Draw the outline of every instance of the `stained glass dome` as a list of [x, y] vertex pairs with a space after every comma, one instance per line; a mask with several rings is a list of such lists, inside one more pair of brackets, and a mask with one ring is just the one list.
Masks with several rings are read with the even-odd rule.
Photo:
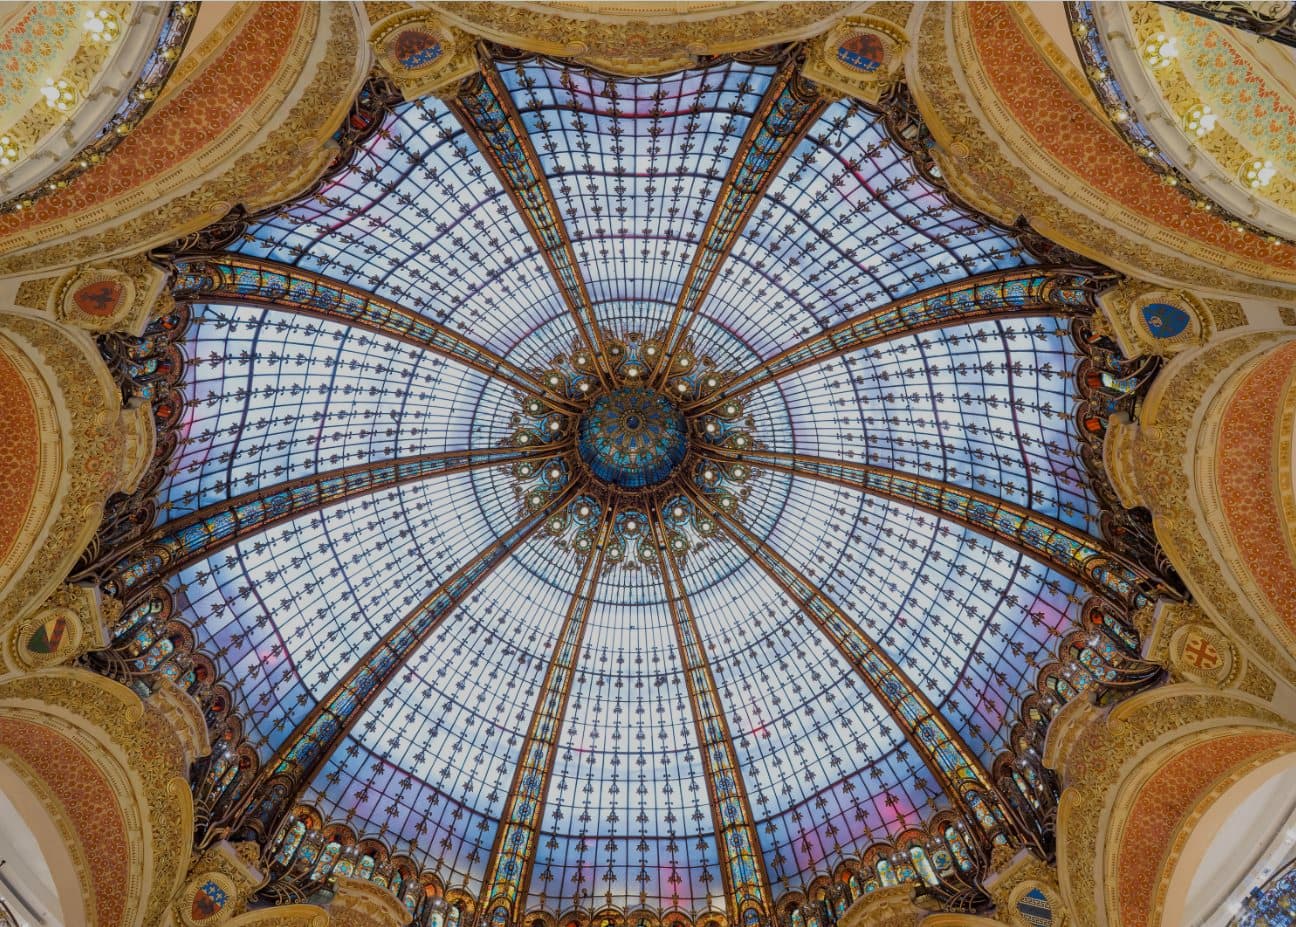
[[116, 587], [127, 602], [160, 585], [228, 685], [258, 772], [241, 793], [242, 830], [292, 854], [308, 830], [350, 834], [408, 858], [462, 914], [516, 924], [528, 913], [754, 923], [849, 869], [857, 893], [905, 878], [926, 882], [1022, 825], [988, 771], [1006, 749], [1016, 711], [1092, 596], [1134, 603], [1148, 576], [1106, 542], [1083, 429], [1129, 387], [1094, 362], [1082, 322], [1094, 309], [1095, 273], [953, 201], [926, 160], [915, 122], [823, 91], [800, 76], [795, 49], [773, 49], [658, 77], [616, 77], [542, 57], [500, 56], [446, 99], [401, 100], [371, 83], [339, 137], [344, 155], [312, 193], [177, 249], [175, 291], [189, 322], [181, 338], [183, 405], [149, 543], [116, 565]]

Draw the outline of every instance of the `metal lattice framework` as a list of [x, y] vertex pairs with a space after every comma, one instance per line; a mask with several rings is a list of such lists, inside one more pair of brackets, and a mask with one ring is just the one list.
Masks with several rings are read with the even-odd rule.
[[[1013, 234], [959, 207], [919, 177], [876, 113], [828, 100], [803, 76], [794, 46], [639, 83], [495, 49], [448, 104], [398, 104], [380, 87], [367, 89], [345, 163], [306, 199], [192, 239], [174, 252], [175, 295], [199, 315], [187, 342], [188, 412], [158, 503], [94, 560], [106, 588], [134, 610], [118, 644], [127, 663], [145, 661], [159, 638], [137, 636], [164, 585], [195, 610], [209, 601], [218, 662], [252, 661], [237, 741], [201, 783], [207, 834], [258, 839], [275, 879], [266, 895], [289, 900], [368, 860], [424, 925], [474, 917], [495, 927], [519, 924], [534, 910], [629, 910], [590, 888], [597, 858], [611, 887], [617, 846], [637, 847], [640, 908], [751, 926], [779, 921], [829, 853], [813, 858], [811, 837], [844, 856], [853, 823], [878, 814], [892, 830], [862, 856], [878, 886], [908, 879], [962, 910], [981, 904], [980, 869], [995, 842], [1036, 846], [1050, 828], [988, 771], [995, 742], [974, 745], [956, 682], [940, 693], [942, 651], [924, 664], [898, 638], [917, 615], [922, 575], [892, 599], [892, 575], [839, 577], [788, 542], [836, 544], [836, 565], [928, 545], [922, 565], [957, 560], [931, 584], [942, 595], [968, 573], [966, 612], [980, 591], [1002, 584], [986, 623], [1029, 608], [1045, 660], [1069, 619], [1062, 604], [1092, 594], [1121, 612], [1174, 590], [1156, 570], [1102, 536], [1079, 450], [1069, 456], [1050, 420], [1070, 420], [1071, 354], [1009, 355], [1014, 345], [1070, 339], [1066, 325], [1093, 312], [1102, 270], [1077, 263], [1045, 263]], [[837, 672], [824, 691], [861, 685], [859, 717], [817, 721], [781, 754], [749, 746], [769, 735], [741, 657], [716, 648], [745, 632], [733, 617], [798, 641], [783, 651]], [[601, 710], [630, 713], [620, 695], [601, 701], [608, 645], [644, 621], [662, 635], [633, 711], [662, 717], [633, 735], [662, 741], [660, 780], [621, 771], [622, 746], [600, 747]], [[809, 748], [813, 731], [835, 771], [797, 804], [772, 770]], [[1137, 394], [1134, 379], [1095, 366], [1098, 385], [1083, 396], [1098, 423]], [[477, 805], [431, 783], [455, 777], [471, 755], [499, 754]], [[435, 716], [437, 669], [454, 661], [487, 674]], [[853, 498], [881, 508], [812, 521], [813, 539], [786, 525]], [[615, 828], [619, 793], [640, 795], [638, 842]], [[966, 455], [934, 424], [953, 405], [970, 438]], [[648, 832], [648, 783], [658, 783], [667, 832]], [[759, 300], [781, 305], [742, 338], [733, 334]], [[157, 366], [143, 350], [124, 346], [127, 380]], [[508, 690], [515, 717], [468, 710]], [[628, 296], [613, 270], [636, 261], [647, 267]], [[803, 826], [831, 792], [843, 805], [838, 817]], [[242, 623], [235, 601], [265, 601], [265, 621]], [[597, 786], [606, 789], [606, 847], [590, 802]], [[442, 724], [485, 731], [480, 742], [442, 739]], [[885, 756], [837, 755], [865, 742], [891, 746]], [[650, 901], [650, 849], [666, 875]], [[897, 780], [860, 802], [865, 777]], [[520, 642], [522, 608], [544, 615]], [[580, 767], [609, 762], [611, 786]], [[974, 466], [996, 459], [997, 485]], [[298, 597], [324, 603], [308, 615]]]

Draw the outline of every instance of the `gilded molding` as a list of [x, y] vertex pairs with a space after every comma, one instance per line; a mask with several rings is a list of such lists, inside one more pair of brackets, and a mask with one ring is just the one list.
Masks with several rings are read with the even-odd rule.
[[[255, 106], [239, 115], [240, 132], [226, 134], [221, 144], [195, 158], [186, 158], [161, 175], [110, 203], [98, 204], [94, 210], [1, 239], [0, 250], [27, 249], [0, 259], [0, 276], [69, 266], [113, 254], [134, 253], [197, 231], [221, 218], [240, 202], [251, 210], [276, 202], [312, 183], [334, 154], [331, 136], [344, 117], [366, 73], [368, 54], [363, 49], [357, 10], [350, 2], [302, 6], [306, 13], [328, 26], [298, 31], [299, 41], [285, 58], [270, 88], [258, 96]], [[208, 67], [238, 68], [241, 63], [224, 55]], [[236, 149], [266, 131], [265, 140], [240, 154]], [[281, 122], [276, 116], [304, 83], [304, 87]], [[114, 225], [109, 217], [126, 212], [134, 215]], [[308, 81], [302, 75], [312, 59], [317, 63]], [[87, 220], [99, 223], [95, 231], [83, 233]], [[55, 238], [64, 239], [51, 244], [41, 244]]]
[[1099, 917], [1099, 903], [1106, 905], [1105, 863], [1111, 842], [1109, 836], [1113, 823], [1122, 820], [1120, 809], [1112, 807], [1117, 788], [1131, 773], [1133, 762], [1143, 763], [1153, 744], [1189, 737], [1199, 737], [1234, 731], [1237, 725], [1289, 733], [1296, 727], [1259, 702], [1239, 693], [1220, 693], [1185, 683], [1146, 690], [1105, 712], [1086, 704], [1072, 711], [1069, 704], [1054, 722], [1056, 726], [1066, 718], [1056, 740], [1051, 729], [1045, 761], [1060, 772], [1065, 786], [1058, 810], [1058, 874], [1062, 897], [1079, 924], [1105, 923], [1108, 919]]
[[120, 393], [88, 336], [63, 329], [55, 323], [16, 313], [5, 313], [0, 316], [0, 332], [19, 339], [34, 350], [58, 394], [53, 407], [61, 411], [60, 438], [56, 440], [60, 481], [57, 509], [31, 559], [0, 597], [0, 612], [6, 622], [21, 618], [35, 605], [45, 600], [64, 577], [96, 529], [108, 494], [122, 487], [122, 478], [135, 464], [126, 462], [127, 442], [122, 427]]
[[865, 895], [853, 903], [838, 920], [837, 927], [913, 927], [926, 912], [913, 903], [913, 885], [904, 884], [879, 890]]
[[335, 896], [329, 905], [330, 927], [401, 927], [409, 921], [409, 912], [386, 886], [360, 878], [341, 876], [337, 879]]
[[706, 3], [657, 5], [643, 2], [614, 4], [580, 3], [545, 4], [536, 2], [497, 3], [474, 0], [456, 3], [436, 2], [427, 5], [450, 23], [469, 33], [527, 51], [570, 58], [623, 76], [659, 74], [692, 66], [699, 57], [746, 51], [777, 44], [808, 39], [826, 30], [839, 17], [865, 12], [868, 3], [812, 1], [772, 3]]
[[188, 867], [193, 827], [193, 809], [180, 742], [162, 714], [146, 706], [135, 693], [120, 684], [81, 669], [60, 668], [0, 679], [0, 717], [19, 718], [50, 728], [76, 743], [112, 784], [112, 795], [99, 798], [116, 801], [125, 819], [131, 847], [138, 853], [129, 866], [130, 882], [125, 886], [130, 914], [125, 923], [160, 924]]
[[1172, 563], [1200, 603], [1213, 615], [1226, 619], [1231, 633], [1274, 672], [1290, 683], [1296, 683], [1296, 667], [1261, 626], [1205, 540], [1193, 502], [1196, 493], [1190, 462], [1198, 459], [1196, 452], [1198, 413], [1222, 376], [1243, 359], [1281, 341], [1282, 332], [1243, 334], [1178, 358], [1158, 375], [1141, 408], [1141, 423], [1132, 437], [1128, 454], [1133, 459], [1139, 502], [1151, 510], [1156, 534]]
[[[931, 4], [922, 13], [915, 47], [906, 62], [910, 88], [943, 156], [941, 161], [946, 176], [957, 194], [977, 203], [992, 195], [1001, 205], [990, 213], [1026, 216], [1037, 231], [1075, 251], [1139, 277], [1152, 276], [1198, 286], [1282, 298], [1290, 295], [1292, 289], [1238, 277], [1239, 273], [1250, 274], [1255, 268], [1232, 270], [1238, 262], [1222, 254], [1202, 254], [1192, 241], [1176, 235], [1173, 240], [1153, 246], [1148, 221], [1128, 216], [1136, 234], [1100, 223], [1046, 192], [1034, 175], [1004, 154], [997, 139], [1023, 135], [1004, 110], [993, 136], [969, 102], [989, 93], [966, 25], [967, 7]], [[1069, 173], [1053, 169], [1059, 190], [1074, 186], [1079, 203], [1095, 199], [1089, 187]], [[966, 88], [965, 82], [975, 79], [981, 87], [980, 95]], [[1095, 204], [1115, 209], [1115, 205], [1099, 200]]]

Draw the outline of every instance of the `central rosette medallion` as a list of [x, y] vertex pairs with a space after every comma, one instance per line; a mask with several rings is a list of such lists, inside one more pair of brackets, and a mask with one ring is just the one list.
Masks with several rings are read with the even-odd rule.
[[[511, 419], [512, 434], [504, 443], [530, 453], [510, 464], [524, 518], [544, 512], [544, 531], [581, 558], [599, 549], [607, 566], [660, 568], [659, 552], [666, 548], [679, 560], [719, 535], [722, 516], [736, 518], [754, 472], [743, 456], [758, 447], [740, 390], [728, 388], [735, 375], [718, 370], [710, 357], [696, 354], [688, 342], [667, 353], [660, 338], [633, 333], [600, 339], [598, 353], [575, 346], [570, 355], [555, 357], [547, 368], [535, 372], [541, 391], [520, 396], [521, 408]], [[562, 494], [570, 501], [551, 510], [551, 500]]]
[[578, 454], [594, 476], [603, 482], [620, 488], [635, 490], [657, 485], [667, 479], [684, 458], [687, 450], [687, 423], [684, 415], [677, 406], [661, 393], [643, 387], [621, 387], [596, 398], [579, 420], [577, 443]]

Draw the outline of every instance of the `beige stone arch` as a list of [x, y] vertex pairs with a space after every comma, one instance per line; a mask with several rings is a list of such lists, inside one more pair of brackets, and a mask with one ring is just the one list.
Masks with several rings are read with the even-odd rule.
[[1059, 771], [1064, 788], [1058, 812], [1058, 875], [1062, 901], [1079, 923], [1099, 927], [1178, 927], [1164, 916], [1170, 877], [1205, 815], [1228, 790], [1254, 770], [1280, 757], [1296, 755], [1296, 727], [1259, 699], [1237, 692], [1222, 693], [1187, 684], [1175, 684], [1143, 692], [1105, 711], [1081, 700], [1069, 704], [1052, 724], [1044, 761]]
[[364, 10], [356, 2], [327, 3], [237, 3], [199, 43], [188, 62], [183, 62], [145, 121], [96, 166], [65, 189], [44, 197], [22, 212], [0, 216], [0, 277], [66, 269], [86, 262], [132, 255], [204, 228], [240, 205], [253, 210], [281, 201], [311, 184], [338, 152], [331, 137], [345, 117], [370, 67]]
[[904, 63], [909, 85], [937, 145], [933, 154], [954, 191], [990, 214], [1010, 224], [1022, 216], [1049, 238], [1105, 264], [1144, 280], [1288, 299], [1296, 287], [1296, 248], [1235, 230], [1225, 219], [1194, 209], [1186, 198], [1165, 190], [1159, 178], [1112, 129], [1080, 70], [1050, 36], [1030, 3], [1015, 3], [917, 4], [907, 32], [916, 39]]
[[123, 408], [120, 393], [89, 334], [59, 325], [33, 310], [0, 306], [0, 389], [4, 389], [5, 469], [0, 516], [13, 531], [11, 543], [0, 543], [0, 643], [11, 649], [5, 633], [48, 601], [97, 529], [106, 499], [112, 492], [133, 490], [152, 455], [154, 429], [148, 408]]
[[[17, 767], [0, 756], [0, 793], [16, 811], [22, 823], [35, 841], [44, 865], [49, 871], [59, 909], [58, 913], [65, 927], [90, 927], [80, 882], [76, 873], [76, 863], [70, 851], [61, 820], [51, 810], [51, 797], [47, 791], [31, 785]], [[4, 826], [12, 827], [14, 822], [4, 822]]]
[[1296, 370], [1296, 340], [1290, 332], [1250, 330], [1217, 338], [1203, 348], [1178, 354], [1160, 371], [1141, 408], [1138, 423], [1114, 422], [1108, 434], [1104, 461], [1124, 504], [1145, 506], [1151, 511], [1158, 540], [1200, 607], [1238, 643], [1247, 656], [1290, 686], [1296, 683], [1296, 611], [1276, 591], [1296, 587], [1296, 548], [1291, 541], [1291, 525], [1296, 523], [1291, 482], [1291, 423], [1296, 411], [1289, 381]]
[[[1255, 870], [1266, 862], [1284, 862], [1291, 840], [1285, 835], [1292, 822], [1291, 808], [1296, 802], [1296, 751], [1288, 751], [1261, 764], [1232, 784], [1206, 809], [1184, 845], [1177, 861], [1166, 873], [1167, 889], [1162, 922], [1176, 925], [1228, 908], [1229, 903], [1263, 880], [1255, 878]], [[1279, 858], [1271, 854], [1277, 849]]]
[[159, 924], [187, 869], [192, 845], [193, 807], [186, 776], [193, 749], [169, 722], [164, 711], [118, 683], [79, 669], [58, 668], [0, 678], [0, 761], [7, 777], [19, 777], [54, 822], [76, 880], [85, 922], [100, 927], [148, 927]]

